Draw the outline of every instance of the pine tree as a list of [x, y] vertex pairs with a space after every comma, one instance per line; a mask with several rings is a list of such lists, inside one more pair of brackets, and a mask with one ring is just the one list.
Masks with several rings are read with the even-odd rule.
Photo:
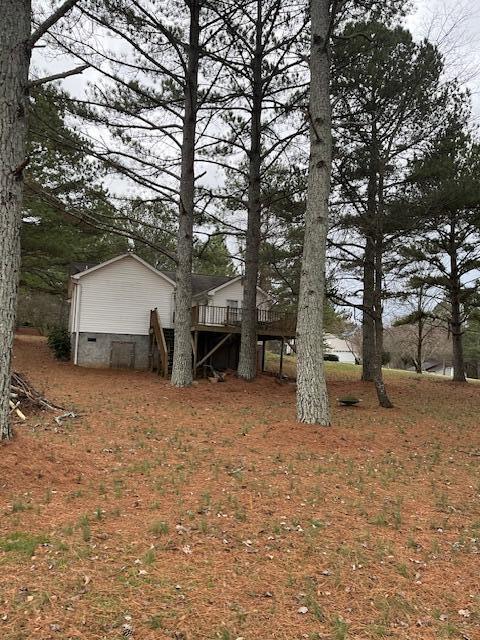
[[478, 292], [478, 271], [480, 264], [480, 145], [473, 141], [466, 125], [466, 115], [461, 96], [450, 120], [432, 143], [425, 158], [411, 162], [409, 205], [416, 218], [418, 232], [407, 247], [402, 248], [404, 258], [424, 264], [426, 275], [416, 277], [418, 281], [436, 289], [449, 302], [449, 326], [452, 338], [454, 381], [465, 382], [465, 363], [463, 349], [463, 332], [469, 309]]
[[[404, 228], [410, 223], [403, 219], [389, 215], [389, 205], [405, 175], [405, 157], [414, 153], [421, 153], [444, 119], [450, 91], [441, 81], [443, 65], [439, 51], [428, 42], [416, 43], [409, 32], [400, 26], [391, 26], [377, 21], [357, 22], [346, 24], [340, 42], [335, 49], [333, 91], [337, 105], [335, 122], [336, 148], [335, 174], [337, 182], [338, 212], [334, 223], [337, 231], [345, 230], [337, 244], [340, 254], [356, 270], [361, 266], [363, 290], [363, 380], [374, 380], [380, 404], [385, 407], [391, 406], [382, 378], [383, 326], [383, 307], [385, 296], [385, 255], [395, 249], [395, 242], [404, 235]], [[363, 35], [353, 37], [358, 31]], [[358, 247], [363, 247], [361, 256]]]
[[[32, 48], [38, 40], [76, 4], [79, 0], [67, 0], [31, 33], [32, 12], [30, 0], [2, 0], [0, 27], [0, 75], [2, 82], [0, 97], [0, 440], [7, 439], [12, 435], [9, 422], [10, 370], [20, 265], [20, 233], [23, 198], [23, 188], [24, 170], [28, 163], [26, 152], [27, 132], [28, 95], [30, 87], [29, 71]], [[53, 78], [35, 80], [37, 86]], [[56, 74], [56, 79], [71, 73]]]

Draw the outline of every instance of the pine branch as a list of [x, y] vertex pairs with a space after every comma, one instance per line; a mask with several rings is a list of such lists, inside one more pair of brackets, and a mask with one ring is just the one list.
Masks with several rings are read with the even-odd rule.
[[83, 73], [89, 66], [88, 64], [84, 64], [67, 71], [62, 72], [41, 78], [36, 79], [29, 82], [29, 88], [34, 88], [53, 81], [66, 78], [71, 76], [76, 75]]
[[33, 48], [37, 41], [45, 35], [49, 29], [53, 26], [77, 4], [81, 0], [66, 0], [63, 4], [33, 32], [29, 39], [27, 44], [29, 48]]

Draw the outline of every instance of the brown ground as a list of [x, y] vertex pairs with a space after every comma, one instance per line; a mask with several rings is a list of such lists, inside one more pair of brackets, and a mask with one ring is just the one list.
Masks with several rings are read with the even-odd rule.
[[358, 408], [335, 408], [333, 428], [314, 428], [294, 423], [294, 387], [280, 386], [267, 376], [250, 385], [232, 378], [217, 386], [201, 381], [195, 388], [179, 391], [153, 374], [82, 369], [52, 360], [41, 337], [22, 336], [17, 339], [15, 365], [52, 399], [85, 414], [58, 427], [50, 414], [31, 415], [27, 424], [17, 426], [15, 440], [0, 449], [0, 639], [111, 639], [129, 635], [142, 640], [158, 639], [287, 640], [400, 638], [405, 639], [480, 638], [480, 482], [479, 385], [460, 387], [446, 381], [389, 374], [389, 387], [397, 408], [389, 411], [377, 409], [371, 388], [354, 380], [353, 374], [333, 364], [330, 385], [332, 401], [345, 392], [359, 395], [364, 401]]

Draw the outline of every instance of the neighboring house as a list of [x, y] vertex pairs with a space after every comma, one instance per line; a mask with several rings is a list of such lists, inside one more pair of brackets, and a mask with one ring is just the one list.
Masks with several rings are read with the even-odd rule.
[[[422, 370], [427, 373], [438, 375], [442, 375], [448, 377], [453, 377], [453, 368], [452, 364], [446, 361], [432, 360], [428, 360], [422, 363]], [[414, 367], [409, 366], [408, 369], [410, 371], [415, 371]]]
[[345, 339], [327, 333], [324, 337], [325, 343], [325, 353], [328, 354], [336, 355], [340, 362], [356, 364], [357, 360], [348, 343]]
[[[123, 367], [139, 369], [156, 368], [167, 376], [171, 367], [173, 354], [174, 330], [175, 273], [156, 269], [135, 254], [127, 253], [95, 266], [82, 265], [77, 273], [72, 274], [69, 287], [70, 307], [69, 328], [72, 340], [72, 357], [75, 364], [94, 367]], [[238, 361], [240, 328], [243, 298], [242, 276], [192, 275], [193, 298], [192, 313], [192, 361], [195, 368], [208, 364], [218, 368], [236, 368]], [[294, 335], [294, 328], [283, 326], [281, 316], [272, 309], [268, 296], [263, 290], [257, 289], [257, 338], [262, 341]]]

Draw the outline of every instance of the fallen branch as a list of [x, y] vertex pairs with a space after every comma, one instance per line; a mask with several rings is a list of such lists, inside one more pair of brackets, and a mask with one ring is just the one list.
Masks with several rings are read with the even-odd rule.
[[38, 408], [45, 410], [54, 411], [59, 410], [64, 411], [64, 408], [49, 401], [38, 391], [32, 385], [25, 376], [17, 372], [13, 372], [11, 376], [10, 406], [13, 412], [15, 411], [20, 419], [25, 420], [25, 414], [19, 408], [20, 406]]

